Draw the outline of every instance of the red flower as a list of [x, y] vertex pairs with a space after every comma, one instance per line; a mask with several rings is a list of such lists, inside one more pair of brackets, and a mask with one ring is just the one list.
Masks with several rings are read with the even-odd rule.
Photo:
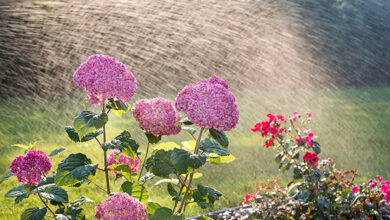
[[241, 204], [243, 205], [247, 204], [249, 200], [249, 199], [254, 198], [256, 198], [256, 194], [252, 193], [248, 194], [247, 194], [244, 199], [244, 202]]
[[309, 165], [315, 167], [313, 166], [317, 166], [319, 161], [319, 158], [316, 153], [312, 153], [308, 152], [304, 155], [303, 159], [308, 162]]
[[274, 139], [272, 137], [268, 139], [265, 143], [266, 148], [267, 148], [273, 144]]

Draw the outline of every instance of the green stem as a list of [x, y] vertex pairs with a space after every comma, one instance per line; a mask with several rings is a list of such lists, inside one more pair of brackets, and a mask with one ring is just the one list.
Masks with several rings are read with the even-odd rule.
[[[181, 213], [182, 210], [186, 201], [188, 193], [189, 193], [191, 184], [192, 182], [194, 173], [192, 172], [190, 175], [190, 180], [189, 178], [188, 186], [185, 193], [179, 209], [178, 212], [179, 213]], [[194, 152], [194, 154], [198, 154], [201, 138], [202, 134], [204, 130], [204, 128], [201, 128], [199, 135], [199, 136], [196, 142], [196, 146]]]
[[148, 140], [148, 142], [146, 152], [142, 165], [139, 176], [138, 177], [138, 181], [137, 179], [138, 183], [140, 179], [142, 175], [142, 174], [145, 164], [145, 162], [147, 158], [149, 150], [150, 144]]
[[[179, 196], [180, 196], [185, 186], [185, 182], [187, 181], [188, 175], [188, 173], [185, 177], [184, 182], [183, 180], [184, 184], [182, 183], [181, 182], [182, 185], [179, 191]], [[173, 209], [173, 213], [175, 213], [175, 210], [177, 206], [178, 202], [176, 199], [175, 204]]]
[[43, 199], [41, 196], [40, 191], [39, 193], [39, 188], [37, 188], [37, 192], [39, 197], [42, 202], [53, 215], [55, 216], [55, 213], [53, 211], [47, 204]]
[[[107, 161], [107, 150], [104, 150], [104, 168], [106, 181], [107, 189], [107, 194], [110, 195], [110, 187], [108, 171], [110, 170], [108, 170]], [[106, 141], [106, 129], [104, 124], [103, 127], [103, 145]], [[104, 114], [105, 110], [105, 106], [103, 103], [103, 107], [102, 111]]]
[[97, 187], [106, 193], [108, 192], [105, 190], [105, 189], [94, 182], [92, 180], [88, 179], [91, 183], [92, 183]]

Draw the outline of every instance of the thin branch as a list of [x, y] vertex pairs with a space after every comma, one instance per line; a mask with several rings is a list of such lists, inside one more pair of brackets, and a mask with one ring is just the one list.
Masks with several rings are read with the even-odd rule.
[[104, 189], [104, 188], [92, 181], [93, 180], [88, 179], [88, 180], [100, 189], [106, 193], [108, 192]]
[[37, 189], [37, 192], [40, 199], [51, 213], [55, 216], [55, 213], [53, 211], [47, 204], [43, 199], [40, 194], [39, 190], [39, 186]]
[[[110, 195], [110, 187], [108, 171], [107, 160], [107, 150], [104, 150], [104, 168], [106, 181], [107, 189], [107, 194]], [[103, 145], [106, 141], [106, 128], [104, 124], [103, 127]], [[103, 103], [102, 111], [104, 114], [105, 110], [105, 106]]]
[[143, 161], [139, 176], [138, 177], [138, 181], [137, 179], [138, 183], [140, 179], [145, 165], [145, 162], [147, 158], [149, 150], [150, 145], [149, 141], [148, 141], [146, 153]]
[[102, 145], [98, 138], [96, 137], [94, 137], [100, 146], [102, 147]]

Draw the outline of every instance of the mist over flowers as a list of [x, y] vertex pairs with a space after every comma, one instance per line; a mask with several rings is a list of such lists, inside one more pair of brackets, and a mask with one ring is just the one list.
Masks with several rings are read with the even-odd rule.
[[151, 99], [143, 99], [138, 101], [134, 104], [132, 109], [132, 113], [137, 122], [139, 122], [139, 126], [145, 131], [151, 133], [156, 136], [165, 135], [171, 135], [178, 134], [181, 130], [181, 126], [175, 126], [178, 121], [182, 120], [180, 114], [176, 112], [172, 104], [169, 100], [159, 97]]
[[50, 160], [44, 152], [40, 150], [29, 150], [26, 155], [20, 155], [15, 158], [12, 162], [10, 168], [11, 172], [17, 176], [19, 182], [26, 184], [38, 184], [40, 181], [43, 173], [47, 174], [50, 169], [51, 169], [52, 165]]
[[[131, 172], [133, 173], [137, 172], [140, 161], [139, 157], [137, 156], [133, 159], [129, 157], [122, 154], [121, 153], [118, 157], [118, 163], [115, 159], [115, 156], [120, 153], [120, 151], [116, 149], [112, 151], [107, 158], [107, 166], [109, 166], [117, 164], [124, 164], [130, 167], [131, 168]], [[116, 174], [119, 173], [115, 170], [111, 170]]]
[[175, 106], [178, 111], [181, 111], [187, 114], [189, 120], [199, 127], [208, 128], [213, 128], [219, 131], [227, 131], [232, 129], [238, 124], [239, 116], [239, 112], [234, 95], [229, 91], [227, 83], [215, 76], [209, 78], [200, 80], [198, 83], [188, 85], [180, 91], [176, 98]]
[[88, 91], [87, 97], [87, 101], [95, 105], [102, 105], [107, 98], [116, 98], [121, 100], [124, 102], [128, 102], [135, 94], [137, 87], [137, 81], [131, 72], [126, 69], [125, 65], [115, 60], [115, 58], [103, 55], [92, 55], [78, 68], [74, 74], [73, 79], [76, 85], [85, 89]]
[[120, 192], [113, 195], [102, 201], [102, 203], [97, 205], [95, 209], [96, 213], [96, 218], [107, 220], [121, 219], [125, 220], [140, 220], [147, 219], [148, 216], [142, 203], [137, 200], [126, 193], [122, 193]]

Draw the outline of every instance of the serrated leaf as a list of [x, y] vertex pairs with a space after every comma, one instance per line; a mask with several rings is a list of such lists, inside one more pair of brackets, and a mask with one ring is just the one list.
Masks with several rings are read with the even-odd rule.
[[94, 201], [88, 198], [83, 196], [83, 197], [80, 198], [71, 202], [70, 205], [70, 206], [77, 207], [78, 207], [85, 203], [91, 203]]
[[17, 197], [28, 193], [27, 192], [25, 189], [25, 185], [20, 185], [16, 187], [15, 187], [8, 191], [5, 195], [5, 197]]
[[189, 117], [186, 117], [182, 119], [181, 118], [180, 123], [182, 123], [186, 125], [192, 125], [193, 123], [187, 118]]
[[213, 210], [213, 205], [216, 200], [220, 200], [219, 199], [222, 195], [222, 193], [210, 187], [206, 187], [202, 185], [198, 184], [197, 189], [198, 187], [198, 190], [194, 192], [193, 197], [195, 202], [203, 209], [208, 208], [211, 210]]
[[145, 132], [145, 134], [147, 138], [149, 143], [153, 145], [157, 144], [161, 139], [162, 138], [161, 134], [160, 136], [156, 136], [151, 133], [147, 132]]
[[66, 126], [65, 129], [71, 142], [75, 143], [79, 142], [85, 142], [91, 140], [100, 135], [104, 132], [103, 131], [102, 129], [97, 130], [87, 134], [81, 138], [81, 141], [80, 140], [79, 135], [72, 126]]
[[53, 184], [47, 184], [49, 185], [45, 185], [38, 188], [42, 197], [48, 200], [53, 201], [65, 203], [68, 203], [68, 198], [67, 191], [59, 187], [57, 187]]
[[103, 129], [99, 129], [99, 130], [94, 131], [90, 133], [89, 133], [82, 137], [81, 142], [86, 142], [95, 138], [96, 137], [97, 137], [102, 134], [103, 134]]
[[98, 165], [96, 164], [92, 164], [91, 160], [83, 154], [80, 153], [76, 154], [71, 154], [59, 164], [57, 170], [57, 174], [55, 177], [55, 181], [57, 186], [72, 186], [79, 183], [82, 183], [83, 179], [87, 179], [91, 176], [94, 176]]
[[133, 182], [125, 181], [121, 186], [122, 191], [127, 193], [141, 202], [145, 205], [148, 203], [148, 192], [146, 188], [142, 185], [139, 185], [137, 181]]
[[194, 135], [196, 133], [196, 129], [192, 128], [193, 127], [183, 126], [182, 129], [183, 130], [189, 133], [189, 134]]
[[161, 207], [161, 205], [157, 203], [153, 202], [148, 202], [146, 213], [150, 214], [148, 215], [153, 215], [157, 209]]
[[121, 164], [115, 164], [117, 165], [112, 165], [108, 168], [113, 169], [119, 172], [129, 181], [131, 181], [131, 167], [127, 166], [129, 165]]
[[97, 114], [93, 112], [87, 110], [83, 110], [75, 119], [73, 125], [75, 126], [73, 126], [75, 130], [79, 135], [79, 137], [82, 137], [94, 131], [103, 127], [107, 122], [108, 121], [108, 117], [106, 113], [103, 113]]
[[226, 156], [231, 154], [215, 141], [208, 138], [205, 138], [204, 140], [200, 142], [200, 150], [201, 150], [207, 153], [215, 153], [221, 156]]
[[[149, 173], [145, 174], [145, 175], [141, 177], [139, 181], [141, 182], [145, 182], [146, 181], [154, 178], [156, 176], [152, 173]], [[136, 177], [135, 179], [137, 179]]]
[[218, 131], [213, 128], [210, 128], [209, 131], [211, 137], [215, 140], [222, 146], [225, 148], [228, 147], [229, 143], [228, 139], [226, 135], [223, 131]]
[[120, 150], [122, 154], [129, 157], [133, 159], [137, 156], [137, 151], [139, 147], [138, 143], [133, 139], [132, 140], [130, 133], [126, 130], [122, 132], [112, 140], [102, 144], [102, 149], [105, 150], [112, 149], [116, 149]]
[[164, 207], [160, 207], [155, 210], [154, 214], [148, 217], [149, 220], [170, 220], [172, 216], [173, 213], [171, 209]]
[[35, 207], [33, 208], [29, 208], [25, 210], [24, 211], [21, 216], [21, 220], [39, 220], [44, 219], [45, 215], [47, 211], [46, 207], [42, 208]]
[[177, 201], [181, 201], [182, 199], [181, 197], [175, 189], [172, 183], [168, 183], [167, 186], [167, 188], [169, 195], [173, 197], [172, 200]]
[[171, 158], [170, 159], [172, 164], [179, 173], [180, 174], [191, 172], [196, 169], [200, 168], [201, 166], [205, 164], [207, 157], [205, 154], [195, 154], [182, 149], [180, 149], [176, 148], [172, 150]]
[[164, 177], [168, 176], [170, 174], [177, 173], [177, 171], [173, 165], [171, 161], [172, 150], [167, 151], [165, 150], [158, 150], [158, 151], [148, 158], [146, 162], [146, 169], [150, 172], [157, 176]]
[[111, 98], [107, 100], [106, 106], [109, 110], [110, 109], [116, 114], [121, 117], [123, 113], [124, 114], [126, 113], [131, 109], [131, 105], [129, 105], [118, 99]]
[[15, 175], [9, 170], [5, 172], [0, 179], [0, 183], [2, 183], [11, 177]]
[[64, 148], [58, 148], [60, 149], [56, 149], [51, 152], [51, 153], [47, 156], [52, 157], [56, 155], [59, 154], [64, 151], [68, 149]]

